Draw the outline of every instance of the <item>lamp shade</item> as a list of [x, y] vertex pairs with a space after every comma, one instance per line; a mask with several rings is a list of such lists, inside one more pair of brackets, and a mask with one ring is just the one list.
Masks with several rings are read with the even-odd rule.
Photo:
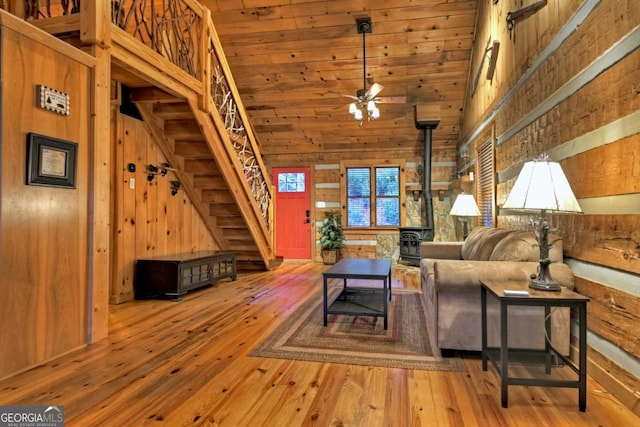
[[542, 158], [531, 161], [525, 163], [511, 191], [502, 207], [504, 209], [511, 209], [562, 212], [574, 212], [578, 213], [582, 211], [571, 189], [567, 179], [558, 162], [551, 161], [544, 155]]
[[480, 216], [480, 212], [476, 203], [474, 199], [473, 195], [464, 193], [458, 195], [454, 203], [450, 212], [450, 215], [459, 216]]

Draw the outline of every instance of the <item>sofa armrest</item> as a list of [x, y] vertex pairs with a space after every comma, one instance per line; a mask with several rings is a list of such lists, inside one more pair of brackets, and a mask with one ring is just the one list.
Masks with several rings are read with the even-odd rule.
[[420, 258], [439, 259], [462, 260], [461, 251], [463, 242], [421, 242], [420, 247]]
[[[436, 292], [479, 292], [480, 280], [516, 280], [529, 281], [532, 274], [536, 274], [539, 263], [535, 262], [501, 261], [472, 261], [436, 260], [433, 265], [433, 272]], [[551, 276], [563, 286], [573, 290], [574, 284], [574, 274], [568, 265], [563, 263], [551, 263], [550, 268]]]

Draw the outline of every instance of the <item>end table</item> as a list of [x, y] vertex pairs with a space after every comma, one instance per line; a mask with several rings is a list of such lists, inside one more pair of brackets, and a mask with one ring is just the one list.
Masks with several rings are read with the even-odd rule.
[[[579, 408], [582, 412], [586, 411], [586, 393], [587, 351], [586, 346], [587, 316], [586, 309], [589, 298], [564, 288], [560, 292], [544, 291], [539, 291], [529, 288], [527, 281], [499, 280], [481, 280], [482, 349], [482, 370], [487, 371], [487, 361], [491, 360], [501, 379], [501, 403], [504, 408], [508, 408], [508, 385], [525, 385], [578, 388], [579, 392]], [[510, 349], [508, 345], [508, 323], [507, 310], [508, 306], [539, 306], [544, 307], [545, 317], [545, 328], [547, 336], [544, 350], [524, 349]], [[578, 313], [579, 339], [579, 360], [577, 365], [559, 352], [551, 344], [551, 322], [550, 317], [551, 307], [567, 307], [577, 309]], [[510, 377], [508, 369], [509, 361], [509, 355], [514, 353], [541, 354], [545, 356], [545, 373], [550, 375], [552, 355], [558, 356], [578, 377], [577, 381], [546, 378], [518, 378]], [[487, 294], [498, 300], [500, 307], [500, 348], [489, 347], [487, 341]], [[514, 293], [508, 291], [520, 291]]]

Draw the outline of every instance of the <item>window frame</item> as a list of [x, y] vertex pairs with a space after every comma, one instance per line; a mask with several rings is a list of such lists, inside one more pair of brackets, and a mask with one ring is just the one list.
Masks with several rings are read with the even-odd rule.
[[[406, 197], [406, 171], [404, 159], [397, 159], [392, 161], [388, 160], [348, 160], [340, 162], [340, 169], [341, 209], [344, 230], [396, 230], [400, 227], [404, 226], [406, 222], [406, 211], [405, 207]], [[348, 211], [347, 168], [369, 168], [370, 172], [370, 203], [371, 215], [369, 227], [348, 227]], [[395, 168], [399, 168], [399, 193], [398, 197], [399, 205], [399, 225], [387, 226], [376, 226], [376, 201], [377, 197], [376, 192], [376, 177], [375, 172], [376, 168]]]
[[494, 139], [492, 134], [488, 134], [477, 143], [476, 150], [476, 184], [476, 199], [481, 214], [479, 218], [479, 224], [490, 227], [494, 227], [496, 223], [495, 194], [496, 183], [495, 182], [495, 152]]

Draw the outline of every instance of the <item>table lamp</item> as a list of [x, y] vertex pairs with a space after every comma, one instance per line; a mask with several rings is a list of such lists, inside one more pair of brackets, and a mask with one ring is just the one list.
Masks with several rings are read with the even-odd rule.
[[547, 155], [543, 154], [538, 158], [525, 163], [515, 183], [502, 208], [526, 211], [541, 211], [540, 218], [536, 221], [532, 220], [532, 226], [540, 251], [540, 263], [537, 275], [533, 275], [529, 286], [534, 289], [548, 291], [560, 291], [560, 285], [552, 279], [549, 270], [550, 261], [549, 256], [549, 250], [553, 244], [548, 242], [549, 224], [546, 216], [546, 212], [563, 213], [583, 213], [571, 189], [567, 179], [558, 162], [550, 160]]
[[450, 211], [450, 215], [459, 217], [460, 222], [462, 223], [463, 235], [463, 239], [467, 239], [468, 231], [467, 217], [480, 216], [480, 213], [477, 205], [474, 199], [473, 195], [462, 192], [462, 193], [458, 195]]

